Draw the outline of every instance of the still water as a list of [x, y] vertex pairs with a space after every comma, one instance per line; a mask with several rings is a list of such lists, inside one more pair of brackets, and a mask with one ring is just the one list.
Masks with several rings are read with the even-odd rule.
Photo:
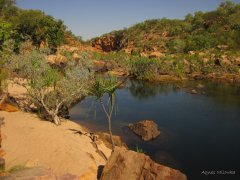
[[[128, 80], [123, 88], [117, 90], [116, 93], [117, 102], [112, 122], [113, 133], [120, 136], [130, 149], [140, 148], [156, 162], [178, 169], [185, 173], [189, 179], [240, 179], [240, 87], [219, 83], [204, 81], [186, 82], [178, 84], [168, 83], [162, 83], [154, 84], [138, 81]], [[70, 113], [71, 119], [76, 121], [89, 128], [93, 131], [103, 131], [107, 132], [107, 121], [98, 103], [96, 103], [94, 98], [89, 97], [84, 100], [72, 108]], [[157, 139], [148, 142], [144, 142], [126, 127], [129, 123], [133, 123], [145, 119], [154, 120], [159, 126], [161, 133]], [[198, 90], [198, 94], [193, 94], [189, 93], [194, 89]], [[212, 173], [209, 175], [204, 175], [208, 173]], [[227, 175], [228, 173], [236, 175]]]

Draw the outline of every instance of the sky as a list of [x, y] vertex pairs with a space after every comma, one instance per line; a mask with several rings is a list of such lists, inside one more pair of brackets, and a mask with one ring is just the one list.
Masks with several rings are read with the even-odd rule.
[[[75, 35], [80, 36], [85, 40], [110, 32], [114, 30], [119, 30], [130, 26], [148, 19], [153, 19], [166, 17], [167, 18], [184, 18], [186, 14], [198, 11], [210, 11], [216, 9], [223, 0], [37, 0], [17, 0], [17, 6], [24, 9], [39, 9], [43, 11], [47, 14], [51, 15], [57, 19], [62, 19], [67, 26]], [[232, 0], [236, 3], [240, 3], [240, 0]]]

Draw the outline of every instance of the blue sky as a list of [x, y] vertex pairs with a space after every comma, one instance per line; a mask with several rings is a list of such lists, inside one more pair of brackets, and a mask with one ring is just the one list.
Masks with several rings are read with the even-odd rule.
[[[221, 2], [225, 0], [37, 0], [17, 0], [17, 5], [24, 9], [39, 9], [53, 16], [58, 19], [62, 19], [71, 31], [76, 35], [82, 36], [84, 40], [95, 37], [114, 30], [118, 30], [130, 26], [148, 19], [168, 17], [166, 18], [183, 18], [186, 14], [195, 12], [196, 11], [208, 11], [216, 9]], [[232, 0], [236, 3], [240, 3], [240, 0]]]

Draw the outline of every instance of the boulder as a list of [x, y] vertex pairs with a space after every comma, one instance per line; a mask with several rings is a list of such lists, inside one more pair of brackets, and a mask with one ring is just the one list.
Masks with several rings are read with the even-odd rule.
[[234, 63], [239, 66], [240, 66], [240, 57], [236, 57], [238, 58], [235, 58]]
[[189, 51], [188, 54], [193, 55], [197, 54], [193, 51]]
[[108, 72], [111, 76], [122, 77], [128, 76], [129, 75], [128, 72], [120, 68], [116, 69], [115, 69]]
[[74, 61], [79, 61], [81, 58], [79, 54], [75, 53], [74, 54], [73, 52], [72, 57]]
[[10, 104], [6, 103], [2, 103], [1, 105], [0, 103], [0, 111], [12, 112], [16, 112], [20, 110], [16, 107]]
[[110, 71], [114, 69], [114, 64], [110, 63], [111, 62], [106, 62], [98, 60], [94, 60], [96, 61], [93, 61], [93, 70], [97, 72], [105, 72]]
[[15, 106], [11, 104], [10, 98], [8, 94], [4, 94], [0, 95], [0, 111], [13, 112], [19, 111], [19, 109]]
[[[111, 149], [112, 147], [110, 138], [110, 134], [102, 132], [96, 132], [98, 133], [94, 133], [98, 136], [98, 139], [102, 140], [105, 145], [106, 146]], [[123, 147], [127, 147], [127, 146], [122, 140], [120, 136], [114, 135], [113, 136], [113, 140], [116, 146]]]
[[113, 152], [103, 170], [100, 180], [115, 180], [113, 179], [120, 180], [185, 180], [187, 179], [186, 175], [185, 175], [179, 171], [156, 163], [150, 159], [150, 157], [142, 153], [138, 153], [133, 151], [127, 150], [123, 148], [116, 147], [115, 151]]
[[201, 60], [203, 64], [207, 64], [209, 61], [209, 59], [207, 58], [202, 58]]
[[106, 68], [106, 62], [98, 60], [94, 60], [96, 61], [93, 61], [93, 67], [94, 71], [100, 72], [104, 72], [107, 71]]
[[145, 141], [146, 141], [156, 138], [159, 134], [160, 136], [160, 132], [158, 128], [158, 125], [154, 122], [150, 120], [143, 120], [139, 122], [134, 124], [129, 124], [128, 127], [135, 133], [140, 136], [141, 136], [141, 138]]
[[226, 58], [220, 58], [222, 59], [217, 59], [214, 61], [215, 65], [220, 66], [227, 66], [231, 65], [231, 61]]
[[59, 55], [51, 55], [47, 56], [47, 62], [51, 64], [55, 64], [60, 65], [68, 63], [67, 62], [67, 57], [66, 57], [62, 55], [58, 54]]

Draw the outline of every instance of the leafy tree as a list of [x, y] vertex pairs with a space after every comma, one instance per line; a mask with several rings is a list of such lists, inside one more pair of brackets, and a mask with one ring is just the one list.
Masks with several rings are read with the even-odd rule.
[[185, 21], [191, 23], [192, 23], [192, 22], [194, 19], [193, 15], [191, 14], [187, 14], [185, 17]]
[[16, 4], [16, 1], [14, 0], [0, 0], [0, 17], [2, 15], [3, 11], [4, 10]]
[[9, 39], [10, 39], [12, 31], [12, 25], [10, 23], [3, 21], [0, 20], [0, 51], [1, 51], [3, 47], [2, 46], [5, 41]]
[[69, 106], [83, 96], [87, 95], [90, 83], [91, 73], [84, 67], [79, 63], [78, 65], [69, 63], [65, 69], [64, 74], [51, 67], [47, 64], [45, 59], [45, 55], [40, 53], [36, 51], [32, 51], [34, 52], [20, 55], [13, 55], [10, 59], [9, 63], [13, 72], [17, 73], [19, 77], [25, 78], [27, 80], [24, 84], [17, 81], [27, 89], [28, 100], [38, 108], [36, 109], [41, 109], [40, 115], [46, 114], [45, 118], [59, 126], [61, 122], [59, 116], [62, 106]]
[[4, 92], [5, 89], [6, 91], [6, 88], [7, 84], [5, 80], [9, 77], [8, 76], [9, 73], [7, 68], [7, 64], [6, 63], [10, 55], [11, 54], [13, 53], [13, 49], [14, 43], [12, 40], [8, 40], [4, 42], [2, 47], [3, 47], [1, 51], [0, 52], [0, 94]]
[[46, 16], [42, 11], [30, 10], [26, 10], [21, 13], [19, 17], [19, 21], [17, 25], [18, 32], [24, 39], [28, 39], [30, 37], [34, 44], [35, 45], [39, 46], [40, 45], [42, 41], [44, 41], [48, 44], [49, 48], [53, 51], [56, 51], [57, 46], [58, 46], [64, 42], [64, 32], [66, 28], [61, 20], [56, 20], [51, 16]]

